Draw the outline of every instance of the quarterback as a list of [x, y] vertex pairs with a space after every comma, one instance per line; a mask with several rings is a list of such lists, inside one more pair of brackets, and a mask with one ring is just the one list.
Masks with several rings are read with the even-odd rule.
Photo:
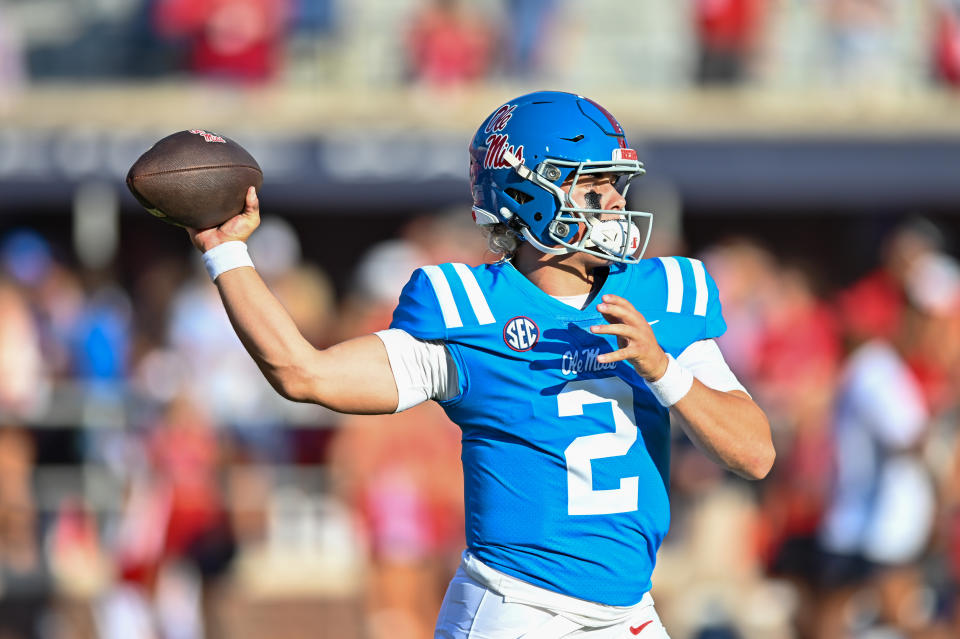
[[645, 171], [616, 119], [595, 101], [565, 92], [538, 92], [516, 98], [496, 109], [480, 126], [469, 147], [474, 218], [502, 259], [490, 265], [440, 264], [416, 269], [402, 292], [389, 329], [317, 351], [303, 337], [252, 267], [244, 242], [259, 224], [258, 199], [251, 187], [244, 211], [219, 227], [189, 234], [201, 252], [239, 337], [272, 385], [285, 397], [349, 413], [392, 413], [434, 399], [462, 430], [467, 548], [442, 605], [434, 636], [444, 638], [515, 639], [667, 637], [649, 594], [656, 554], [669, 526], [670, 413], [704, 454], [735, 473], [753, 480], [767, 475], [775, 456], [767, 418], [728, 368], [713, 339], [725, 331], [716, 285], [700, 261], [681, 257], [641, 259], [650, 231], [651, 214], [626, 210], [626, 187]]

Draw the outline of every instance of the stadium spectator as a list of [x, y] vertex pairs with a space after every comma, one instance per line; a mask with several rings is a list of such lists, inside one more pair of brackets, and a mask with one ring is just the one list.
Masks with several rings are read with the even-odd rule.
[[[811, 267], [789, 261], [778, 266], [773, 273], [774, 285], [769, 291], [758, 342], [755, 371], [758, 400], [769, 410], [780, 455], [777, 466], [764, 486], [761, 502], [763, 524], [761, 550], [773, 575], [790, 579], [799, 594], [797, 622], [811, 626], [816, 539], [829, 489], [832, 442], [829, 430], [831, 412], [842, 353], [839, 331], [832, 309], [816, 294]], [[808, 637], [812, 628], [803, 628]]]
[[49, 515], [49, 524], [45, 538], [45, 548], [51, 571], [55, 579], [58, 590], [68, 598], [73, 597], [80, 599], [96, 595], [106, 590], [112, 582], [114, 576], [112, 559], [103, 544], [103, 535], [95, 511], [86, 503], [84, 495], [79, 491], [61, 500], [55, 512]]
[[[79, 274], [55, 257], [48, 241], [38, 233], [19, 228], [5, 236], [0, 249], [4, 271], [16, 285], [26, 301], [39, 342], [43, 363], [51, 378], [58, 379], [70, 379], [75, 373], [73, 350], [77, 326], [86, 302], [86, 295], [82, 287]], [[34, 392], [39, 400], [49, 388], [40, 380], [35, 380]]]
[[761, 43], [765, 22], [768, 0], [696, 0], [694, 4], [694, 16], [698, 47], [697, 82], [703, 85], [729, 85], [738, 84], [750, 78], [753, 65]]
[[[819, 638], [841, 637], [850, 618], [853, 596], [866, 586], [874, 587], [880, 602], [877, 622], [904, 632], [917, 630], [918, 616], [915, 611], [921, 579], [917, 563], [933, 531], [936, 497], [931, 476], [919, 452], [930, 425], [931, 409], [919, 380], [906, 359], [923, 324], [945, 314], [956, 313], [960, 299], [960, 269], [953, 260], [941, 254], [928, 253], [912, 259], [904, 272], [905, 305], [895, 334], [889, 339], [860, 339], [859, 325], [853, 320], [854, 333], [849, 334], [850, 353], [841, 376], [833, 421], [835, 474], [833, 485], [818, 538], [823, 552], [820, 565], [822, 594]], [[843, 319], [857, 317], [860, 310], [857, 306], [841, 307]]]
[[947, 629], [945, 636], [957, 636], [960, 631], [960, 556], [960, 444], [955, 437], [954, 424], [951, 419], [944, 429], [952, 440], [950, 453], [941, 480], [942, 494], [940, 506], [941, 510], [940, 534], [936, 540], [934, 557], [941, 562], [937, 567], [946, 567], [945, 573], [927, 580], [946, 604], [938, 620], [938, 625]]
[[[188, 276], [190, 263], [176, 257], [167, 257], [153, 262], [135, 270], [132, 274], [130, 289], [133, 309], [133, 322], [135, 329], [134, 343], [131, 355], [131, 377], [135, 379], [138, 374], [142, 361], [151, 352], [166, 345], [167, 328], [170, 318], [171, 303], [184, 279]], [[170, 392], [163, 399], [168, 401], [173, 398]], [[152, 393], [151, 388], [144, 388], [148, 396]]]
[[[125, 618], [139, 617], [144, 624], [154, 617], [162, 636], [194, 637], [217, 636], [217, 616], [212, 612], [219, 581], [229, 567], [236, 549], [221, 482], [223, 456], [218, 437], [202, 408], [184, 394], [173, 400], [140, 444], [148, 466], [131, 473], [131, 485], [115, 550], [115, 560], [124, 585], [114, 589], [104, 608], [105, 628], [123, 628]], [[184, 589], [198, 592], [196, 597], [184, 596]]]
[[45, 363], [42, 356], [40, 339], [31, 311], [24, 298], [13, 284], [0, 276], [0, 418], [7, 416], [24, 417], [36, 415], [45, 409], [49, 382]]
[[828, 0], [825, 5], [826, 51], [829, 59], [825, 67], [828, 77], [834, 84], [847, 87], [890, 85], [896, 76], [896, 23], [895, 0]]
[[841, 346], [833, 311], [817, 294], [811, 268], [801, 263], [786, 263], [778, 266], [774, 272], [774, 282], [767, 304], [757, 346], [755, 376], [758, 395], [779, 422], [794, 427], [800, 422], [820, 422], [832, 398], [832, 391], [841, 354]]
[[506, 6], [509, 49], [507, 64], [507, 70], [510, 75], [521, 80], [530, 80], [543, 70], [544, 63], [543, 56], [550, 39], [555, 36], [554, 30], [557, 8], [557, 0], [508, 0]]
[[351, 417], [343, 422], [332, 445], [331, 468], [339, 486], [338, 491], [355, 512], [363, 530], [369, 554], [369, 570], [366, 589], [369, 636], [389, 635], [400, 639], [415, 639], [428, 636], [435, 622], [445, 587], [455, 570], [463, 544], [463, 491], [459, 455], [460, 442], [459, 431], [436, 405], [424, 405], [398, 415]]
[[249, 460], [281, 460], [287, 458], [289, 451], [285, 434], [275, 427], [279, 417], [273, 410], [273, 391], [262, 379], [255, 365], [246, 359], [242, 347], [232, 334], [227, 316], [218, 305], [214, 293], [197, 274], [183, 283], [173, 299], [168, 330], [168, 342], [174, 352], [184, 363], [183, 390], [193, 396], [195, 402], [207, 407], [216, 423], [221, 424], [235, 436], [239, 458]]
[[927, 220], [917, 218], [908, 221], [894, 229], [883, 243], [883, 261], [881, 265], [839, 293], [838, 300], [847, 333], [855, 340], [864, 340], [875, 337], [889, 339], [898, 336], [911, 335], [910, 341], [901, 345], [906, 359], [921, 386], [929, 407], [933, 413], [940, 413], [948, 407], [952, 398], [951, 384], [958, 346], [956, 319], [950, 314], [941, 313], [936, 321], [930, 320], [914, 326], [904, 327], [907, 298], [907, 278], [913, 265], [922, 258], [942, 249], [945, 241], [942, 232]]
[[72, 361], [75, 376], [93, 387], [99, 382], [119, 384], [125, 379], [128, 371], [131, 342], [131, 302], [125, 290], [115, 283], [108, 281], [98, 285], [87, 297], [86, 302], [75, 322], [72, 344]]
[[935, 78], [945, 85], [952, 87], [960, 86], [960, 3], [956, 0], [937, 0], [933, 5], [933, 14], [934, 26], [931, 44], [932, 64]]
[[406, 39], [410, 75], [415, 82], [434, 87], [451, 87], [478, 81], [484, 79], [490, 70], [493, 60], [495, 33], [487, 24], [483, 17], [459, 0], [430, 0], [413, 16]]
[[906, 303], [905, 279], [912, 263], [919, 257], [941, 248], [944, 242], [942, 232], [930, 222], [922, 218], [913, 218], [895, 228], [882, 242], [881, 264], [841, 292], [838, 297], [840, 309], [850, 309], [851, 313], [842, 317], [846, 331], [856, 340], [867, 340], [873, 338], [890, 339], [899, 332], [903, 310]]
[[727, 331], [716, 340], [724, 350], [725, 357], [736, 374], [751, 382], [758, 381], [759, 353], [766, 313], [772, 302], [776, 283], [776, 262], [769, 250], [755, 241], [745, 237], [733, 237], [716, 244], [705, 250], [703, 258], [718, 284], [725, 317], [729, 318]]
[[769, 411], [779, 460], [763, 485], [758, 502], [756, 551], [773, 577], [788, 580], [797, 595], [796, 608], [790, 616], [806, 626], [800, 636], [811, 637], [815, 626], [813, 578], [816, 561], [816, 534], [824, 506], [830, 472], [829, 415], [840, 357], [840, 342], [833, 314], [815, 289], [812, 269], [800, 262], [778, 260], [764, 246], [745, 238], [734, 238], [708, 249], [704, 258], [720, 287], [725, 316], [729, 318], [728, 331], [718, 340], [736, 372], [750, 383], [759, 402]]
[[24, 60], [22, 35], [17, 23], [8, 12], [4, 2], [0, 2], [0, 111], [2, 111], [19, 92], [26, 79], [26, 70]]
[[914, 299], [913, 305], [924, 309], [925, 313], [919, 316], [915, 313], [907, 315], [909, 340], [903, 346], [908, 364], [919, 382], [932, 415], [941, 417], [957, 406], [957, 375], [960, 362], [960, 308], [952, 287], [959, 276], [957, 266], [953, 258], [935, 252], [920, 257], [911, 268], [907, 285], [908, 295]]
[[20, 426], [3, 422], [0, 426], [0, 636], [16, 639], [39, 639], [44, 636], [42, 625], [54, 592], [54, 586], [40, 540], [39, 520], [32, 487], [35, 451], [31, 435]]
[[290, 14], [286, 0], [156, 0], [154, 7], [155, 27], [162, 36], [185, 41], [188, 48], [188, 70], [206, 78], [258, 83], [275, 79], [281, 70], [285, 27]]

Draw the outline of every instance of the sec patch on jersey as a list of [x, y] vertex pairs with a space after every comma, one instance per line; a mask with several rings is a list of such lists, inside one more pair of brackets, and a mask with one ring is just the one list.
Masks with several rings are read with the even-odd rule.
[[150, 213], [171, 224], [201, 229], [217, 226], [243, 210], [247, 190], [251, 185], [259, 189], [262, 184], [262, 171], [255, 159], [239, 144], [221, 135], [198, 129], [176, 132], [158, 141], [133, 164], [126, 177], [126, 184], [133, 195]]
[[528, 351], [534, 347], [539, 339], [540, 331], [536, 323], [530, 318], [523, 316], [519, 316], [509, 320], [505, 325], [503, 331], [504, 341], [508, 347], [515, 351], [520, 352]]

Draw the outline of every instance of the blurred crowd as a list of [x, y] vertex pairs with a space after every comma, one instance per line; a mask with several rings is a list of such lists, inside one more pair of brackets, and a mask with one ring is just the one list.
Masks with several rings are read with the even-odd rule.
[[[458, 431], [432, 402], [395, 416], [348, 417], [282, 400], [269, 388], [233, 333], [213, 287], [196, 259], [156, 259], [131, 274], [80, 266], [66, 248], [28, 228], [5, 231], [0, 240], [0, 636], [9, 639], [78, 637], [191, 639], [246, 636], [301, 637], [305, 627], [288, 611], [269, 618], [270, 602], [302, 601], [311, 614], [311, 637], [427, 637], [464, 543]], [[832, 281], [828, 265], [784, 258], [750, 237], [719, 238], [699, 254], [718, 283], [729, 329], [720, 341], [731, 366], [771, 417], [779, 456], [771, 477], [750, 485], [714, 466], [675, 430], [672, 476], [673, 525], [653, 580], [659, 608], [674, 638], [838, 639], [843, 637], [944, 638], [960, 635], [960, 440], [955, 437], [960, 365], [960, 269], [940, 228], [918, 217], [890, 231], [871, 270], [852, 283]], [[387, 326], [401, 287], [416, 266], [447, 261], [480, 262], [493, 259], [471, 219], [459, 212], [414, 217], [393, 238], [368, 247], [345, 286], [336, 287], [322, 267], [303, 257], [297, 233], [284, 220], [268, 217], [249, 243], [258, 269], [312, 343], [319, 347]], [[682, 251], [678, 237], [659, 235], [651, 246], [654, 255]]]
[[341, 0], [43, 0], [1, 0], [0, 5], [0, 84], [5, 85], [53, 79], [125, 80], [189, 75], [217, 82], [262, 83], [281, 80], [304, 84], [389, 86], [410, 83], [443, 88], [502, 80], [541, 79], [591, 88], [604, 85], [639, 87], [708, 85], [837, 86], [897, 88], [960, 84], [960, 4], [954, 0], [817, 0], [652, 0], [642, 3], [596, 2], [588, 9], [571, 0], [367, 0], [358, 3]]
[[[459, 432], [436, 406], [422, 406], [396, 417], [346, 417], [283, 400], [271, 389], [234, 334], [217, 295], [197, 259], [159, 258], [135, 274], [84, 266], [36, 231], [18, 228], [0, 235], [0, 637], [194, 638], [228, 636], [302, 636], [303, 628], [283, 619], [268, 629], [243, 628], [243, 614], [228, 614], [237, 591], [358, 603], [362, 612], [329, 629], [329, 637], [378, 636], [382, 627], [401, 637], [426, 637], [463, 544], [462, 483], [459, 462]], [[302, 259], [299, 238], [287, 222], [268, 218], [249, 244], [259, 270], [309, 340], [319, 347], [386, 327], [406, 278], [418, 266], [450, 260], [482, 261], [486, 245], [468, 216], [414, 217], [396, 238], [370, 247], [339, 300], [327, 273]]]
[[[737, 237], [707, 249], [704, 258], [720, 289], [729, 331], [718, 340], [735, 370], [771, 418], [778, 456], [772, 475], [750, 494], [741, 486], [736, 496], [717, 489], [724, 480], [694, 452], [688, 461], [681, 456], [674, 478], [681, 522], [686, 508], [710, 541], [702, 541], [703, 562], [717, 570], [715, 590], [698, 583], [706, 624], [725, 618], [730, 628], [772, 627], [756, 636], [942, 638], [960, 635], [960, 565], [957, 561], [960, 538], [956, 512], [960, 447], [955, 435], [960, 355], [960, 264], [947, 253], [943, 232], [924, 219], [911, 219], [892, 231], [883, 242], [876, 267], [852, 283], [838, 287], [830, 280], [829, 265], [776, 256], [757, 242]], [[732, 594], [721, 585], [731, 574], [743, 576], [744, 589]], [[731, 556], [715, 556], [728, 542], [734, 551]], [[729, 521], [734, 511], [743, 517], [738, 527]], [[772, 626], [787, 621], [788, 635]]]

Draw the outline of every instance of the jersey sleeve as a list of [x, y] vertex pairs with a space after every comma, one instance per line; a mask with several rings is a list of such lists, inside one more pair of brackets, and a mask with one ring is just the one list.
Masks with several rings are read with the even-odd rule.
[[447, 330], [442, 308], [428, 273], [422, 267], [415, 271], [403, 289], [397, 306], [394, 311], [390, 328], [402, 329], [414, 337], [425, 340], [447, 339]]
[[722, 307], [717, 284], [707, 270], [702, 265], [702, 261], [690, 259], [691, 262], [695, 262], [700, 264], [703, 271], [707, 292], [707, 300], [704, 332], [703, 339], [709, 339], [718, 337], [726, 332], [726, 324], [722, 312]]
[[702, 261], [685, 257], [676, 256], [656, 258], [661, 265], [664, 285], [663, 298], [653, 294], [653, 299], [662, 300], [668, 317], [685, 318], [677, 327], [678, 334], [674, 336], [677, 343], [687, 340], [687, 344], [697, 340], [717, 338], [726, 331], [717, 284], [707, 271]]

